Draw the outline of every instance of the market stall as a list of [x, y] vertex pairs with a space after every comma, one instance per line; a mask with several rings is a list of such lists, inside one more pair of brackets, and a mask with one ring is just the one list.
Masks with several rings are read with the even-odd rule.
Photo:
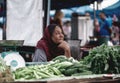
[[[120, 81], [120, 66], [119, 62], [120, 56], [120, 46], [109, 46], [102, 44], [104, 45], [99, 46], [94, 48], [89, 51], [89, 55], [87, 56], [83, 59], [79, 61], [71, 57], [72, 58], [67, 58], [64, 56], [59, 56], [55, 58], [48, 62], [26, 62], [26, 66], [24, 67], [20, 67], [15, 70], [11, 70], [11, 68], [6, 65], [3, 58], [0, 58], [1, 59], [0, 66], [0, 76], [1, 76], [0, 80], [1, 82], [10, 83], [63, 83], [61, 82], [68, 83], [106, 83], [119, 83]], [[6, 71], [7, 70], [9, 71]], [[10, 79], [7, 79], [8, 78]]]

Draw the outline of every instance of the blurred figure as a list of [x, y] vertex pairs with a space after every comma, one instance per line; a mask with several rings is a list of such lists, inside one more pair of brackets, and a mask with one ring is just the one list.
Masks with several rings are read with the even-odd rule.
[[65, 21], [67, 22], [64, 22], [63, 26], [63, 30], [66, 37], [66, 39], [70, 39], [71, 35], [71, 22], [69, 21]]
[[110, 41], [110, 39], [112, 31], [110, 24], [108, 21], [106, 16], [104, 12], [100, 12], [99, 15], [101, 19], [100, 24], [99, 22], [100, 26], [99, 36], [100, 35], [98, 38], [98, 45], [100, 45], [104, 43], [108, 44], [108, 41]]
[[89, 12], [86, 12], [85, 15], [87, 18], [87, 20], [90, 20], [91, 18], [91, 16]]
[[100, 15], [101, 20], [100, 25], [100, 35], [103, 36], [109, 36], [110, 37], [112, 31], [108, 21], [104, 12], [100, 12], [99, 17]]
[[119, 39], [120, 36], [120, 32], [119, 34], [120, 30], [119, 27], [120, 29], [118, 19], [116, 15], [114, 13], [112, 20], [113, 21], [112, 26], [112, 41], [114, 45], [119, 45], [120, 44], [119, 41], [120, 37]]
[[114, 14], [112, 20], [113, 22], [117, 22], [118, 20], [117, 16]]
[[94, 35], [95, 37], [100, 36], [100, 27], [98, 19], [95, 19], [94, 22]]
[[90, 16], [90, 13], [86, 12], [85, 15], [86, 16]]
[[120, 30], [118, 24], [118, 22], [114, 21], [113, 20], [112, 29], [112, 41], [114, 45], [119, 45], [119, 43], [120, 37], [119, 39], [120, 32], [119, 34]]
[[64, 16], [64, 13], [60, 10], [56, 10], [53, 20], [52, 18], [50, 23], [52, 24], [56, 24], [60, 26], [62, 29], [63, 24], [62, 20]]

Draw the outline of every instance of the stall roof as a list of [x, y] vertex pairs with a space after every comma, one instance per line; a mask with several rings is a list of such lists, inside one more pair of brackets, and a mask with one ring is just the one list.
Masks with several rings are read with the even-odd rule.
[[115, 15], [120, 16], [120, 0], [118, 2], [102, 10], [106, 13], [106, 14], [111, 15], [111, 16], [115, 14]]
[[64, 9], [73, 7], [77, 7], [85, 5], [88, 5], [94, 2], [95, 1], [103, 1], [101, 0], [51, 0], [51, 10], [53, 10]]
[[117, 0], [119, 1], [114, 4], [105, 8], [105, 10], [110, 10], [115, 9], [120, 7], [120, 0]]

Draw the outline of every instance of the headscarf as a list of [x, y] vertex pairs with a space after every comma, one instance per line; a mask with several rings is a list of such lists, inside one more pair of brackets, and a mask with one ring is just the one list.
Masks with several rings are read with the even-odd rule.
[[52, 40], [52, 38], [51, 38], [55, 28], [57, 25], [56, 24], [52, 24], [50, 25], [46, 28], [43, 36], [38, 42], [36, 48], [41, 49], [43, 49], [45, 51], [47, 59], [47, 61], [49, 61], [56, 57], [56, 56], [63, 55], [64, 54], [64, 50], [60, 48], [58, 48], [58, 44], [54, 43]]

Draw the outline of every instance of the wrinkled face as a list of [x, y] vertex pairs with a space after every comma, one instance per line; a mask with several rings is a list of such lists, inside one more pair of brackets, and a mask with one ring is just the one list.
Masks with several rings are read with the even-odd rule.
[[62, 31], [60, 27], [56, 26], [54, 31], [52, 35], [52, 39], [54, 43], [58, 44], [62, 41], [64, 40], [64, 36]]

